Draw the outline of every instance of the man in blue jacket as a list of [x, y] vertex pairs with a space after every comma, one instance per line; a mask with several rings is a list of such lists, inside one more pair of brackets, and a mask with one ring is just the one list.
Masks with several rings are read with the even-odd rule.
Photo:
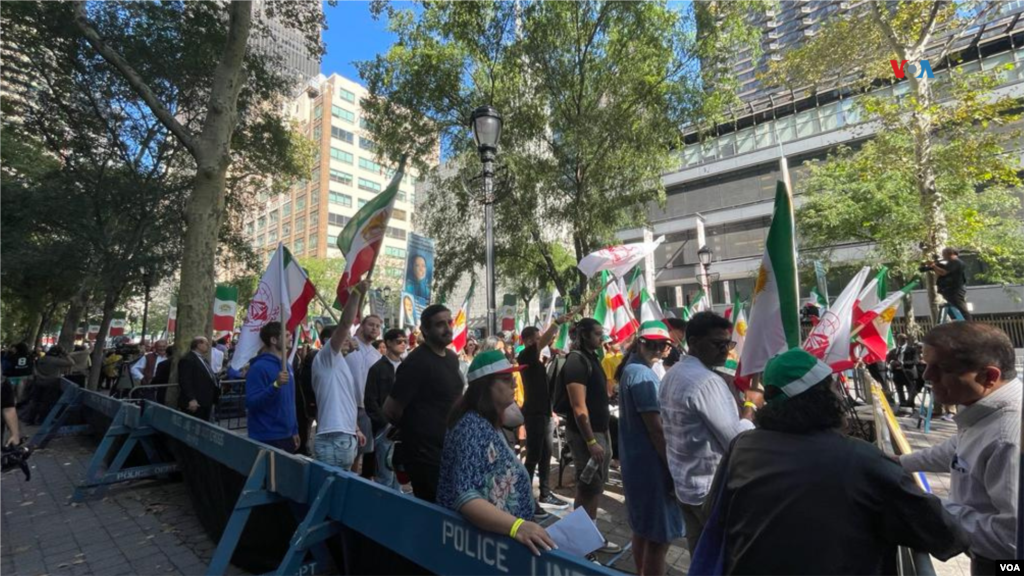
[[262, 348], [250, 362], [246, 380], [246, 404], [248, 412], [247, 429], [250, 438], [294, 454], [299, 447], [299, 440], [295, 406], [295, 385], [291, 366], [282, 369], [285, 350], [289, 349], [289, 333], [282, 330], [281, 322], [269, 322], [260, 329]]

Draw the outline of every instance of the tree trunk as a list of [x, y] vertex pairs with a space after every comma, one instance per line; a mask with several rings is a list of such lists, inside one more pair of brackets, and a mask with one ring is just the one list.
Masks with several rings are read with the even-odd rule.
[[41, 339], [58, 305], [56, 302], [44, 310], [41, 316], [40, 321], [32, 341], [32, 346], [36, 347], [41, 345]]
[[103, 308], [103, 314], [95, 345], [92, 351], [91, 357], [92, 365], [89, 372], [86, 388], [89, 390], [97, 390], [102, 369], [104, 353], [104, 345], [119, 297], [120, 291], [110, 291], [104, 299]]
[[[927, 230], [922, 253], [923, 259], [929, 259], [944, 248], [948, 239], [948, 227], [944, 211], [944, 199], [937, 189], [933, 161], [932, 136], [932, 117], [928, 109], [932, 103], [930, 84], [926, 76], [919, 79], [910, 76], [909, 81], [917, 102], [912, 118], [912, 131], [915, 143], [914, 151], [915, 157], [917, 188]], [[925, 279], [930, 311], [933, 321], [938, 318], [937, 295], [934, 278], [930, 273]]]
[[21, 340], [27, 344], [32, 349], [35, 345], [36, 339], [43, 314], [41, 310], [36, 310], [29, 316], [24, 328], [23, 336]]
[[65, 349], [69, 349], [73, 346], [78, 325], [83, 315], [89, 304], [89, 290], [83, 286], [72, 300], [69, 308], [64, 320], [58, 340], [58, 344]]

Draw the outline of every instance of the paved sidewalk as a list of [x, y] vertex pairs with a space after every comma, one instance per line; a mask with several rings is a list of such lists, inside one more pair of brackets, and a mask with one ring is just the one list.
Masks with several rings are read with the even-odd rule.
[[[216, 544], [209, 539], [192, 511], [191, 503], [181, 482], [141, 481], [113, 487], [103, 499], [74, 504], [70, 500], [75, 484], [84, 474], [95, 446], [88, 438], [54, 439], [46, 449], [35, 452], [31, 457], [32, 479], [26, 482], [20, 472], [5, 473], [0, 481], [0, 507], [2, 514], [0, 553], [0, 573], [23, 576], [56, 575], [197, 575], [204, 574]], [[245, 574], [232, 566], [228, 574]]]

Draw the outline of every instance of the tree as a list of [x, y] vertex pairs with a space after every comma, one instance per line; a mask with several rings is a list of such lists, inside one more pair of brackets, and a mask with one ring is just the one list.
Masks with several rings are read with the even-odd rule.
[[[479, 202], [464, 184], [481, 171], [467, 128], [469, 113], [477, 106], [490, 103], [505, 116], [500, 155], [503, 198], [496, 204], [496, 234], [500, 246], [522, 247], [529, 241], [542, 250], [517, 254], [522, 258], [539, 256], [549, 281], [560, 284], [559, 290], [568, 294], [562, 272], [542, 247], [565, 238], [576, 260], [612, 240], [615, 231], [643, 219], [645, 206], [664, 197], [661, 175], [675, 164], [672, 150], [680, 145], [681, 126], [714, 108], [708, 105], [732, 85], [722, 74], [699, 74], [700, 62], [722, 47], [751, 40], [745, 16], [755, 2], [710, 2], [674, 7], [662, 2], [583, 2], [425, 3], [417, 10], [388, 9], [390, 29], [399, 37], [388, 53], [357, 65], [370, 93], [362, 105], [381, 158], [396, 158], [407, 153], [423, 174], [437, 155], [438, 138], [452, 170], [432, 176], [433, 191], [423, 207], [424, 222], [438, 249], [436, 273], [445, 289], [462, 272], [483, 264], [481, 221], [466, 215], [477, 213]], [[577, 274], [577, 291], [581, 291], [586, 279]]]
[[[962, 36], [1000, 6], [998, 2], [950, 2], [936, 0], [927, 2], [868, 2], [862, 5], [859, 17], [836, 17], [822, 28], [813, 40], [788, 54], [771, 68], [768, 79], [794, 88], [819, 90], [841, 84], [864, 88], [880, 81], [892, 81], [894, 71], [889, 61], [903, 62], [908, 91], [895, 107], [876, 102], [865, 108], [884, 124], [883, 137], [889, 128], [902, 132], [910, 140], [901, 143], [900, 150], [912, 154], [902, 157], [908, 166], [903, 176], [909, 176], [916, 192], [912, 209], [920, 212], [921, 220], [913, 229], [917, 234], [903, 250], [901, 257], [918, 245], [917, 258], [922, 259], [938, 252], [949, 243], [950, 236], [963, 235], [959, 229], [969, 223], [962, 219], [951, 226], [950, 214], [968, 215], [972, 209], [964, 204], [969, 196], [949, 197], [964, 189], [941, 186], [940, 159], [941, 138], [958, 134], [959, 129], [967, 128], [975, 113], [980, 113], [979, 123], [1000, 121], [991, 115], [1002, 110], [985, 106], [979, 92], [959, 90], [958, 110], [967, 116], [950, 117], [946, 106], [934, 96], [946, 91], [920, 72], [920, 61], [926, 59], [935, 67], [955, 64], [953, 51]], [[1005, 207], [1010, 198], [997, 192], [1008, 182], [1000, 179], [995, 189], [972, 201], [987, 214], [997, 215], [990, 208]], [[936, 313], [934, 284], [929, 275], [927, 284], [933, 314]], [[865, 146], [865, 153], [870, 155], [895, 143], [881, 142], [876, 146]], [[861, 213], [874, 209], [846, 202], [847, 207]], [[950, 73], [948, 83], [967, 82]], [[948, 38], [936, 45], [940, 33], [949, 30]], [[841, 52], [845, 56], [837, 61], [834, 55]]]
[[[225, 211], [227, 187], [236, 132], [247, 116], [272, 118], [271, 108], [260, 107], [260, 103], [272, 103], [274, 94], [288, 84], [270, 72], [270, 59], [246, 48], [252, 32], [269, 33], [264, 25], [254, 22], [251, 1], [235, 1], [223, 3], [168, 2], [139, 4], [129, 2], [73, 3], [74, 20], [78, 33], [119, 74], [146, 108], [189, 154], [194, 162], [194, 176], [185, 212], [186, 223], [178, 305], [178, 334], [204, 334], [210, 319], [210, 298], [214, 291], [215, 258]], [[310, 0], [301, 2], [270, 1], [263, 4], [265, 15], [304, 32], [310, 52], [319, 55], [324, 51], [318, 36], [324, 20], [318, 3]]]

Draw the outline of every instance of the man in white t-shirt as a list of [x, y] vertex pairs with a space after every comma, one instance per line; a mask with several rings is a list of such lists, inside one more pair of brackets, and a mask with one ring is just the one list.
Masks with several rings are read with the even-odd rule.
[[347, 470], [351, 469], [358, 453], [359, 447], [365, 444], [366, 438], [359, 429], [357, 421], [358, 409], [362, 394], [343, 354], [344, 345], [350, 337], [350, 329], [368, 285], [365, 281], [353, 287], [338, 325], [334, 327], [325, 327], [321, 332], [321, 340], [328, 344], [317, 353], [312, 365], [312, 383], [317, 405], [317, 432], [313, 445], [315, 458], [323, 462]]
[[367, 376], [371, 367], [382, 357], [380, 352], [373, 344], [380, 336], [383, 322], [379, 316], [372, 314], [363, 318], [354, 337], [350, 339], [353, 347], [352, 351], [344, 357], [355, 381], [357, 394], [356, 398], [358, 411], [357, 420], [360, 431], [367, 438], [367, 442], [360, 447], [353, 469], [357, 474], [361, 473], [363, 454], [372, 454], [374, 450], [374, 439], [371, 420], [367, 414], [365, 408], [364, 400]]

